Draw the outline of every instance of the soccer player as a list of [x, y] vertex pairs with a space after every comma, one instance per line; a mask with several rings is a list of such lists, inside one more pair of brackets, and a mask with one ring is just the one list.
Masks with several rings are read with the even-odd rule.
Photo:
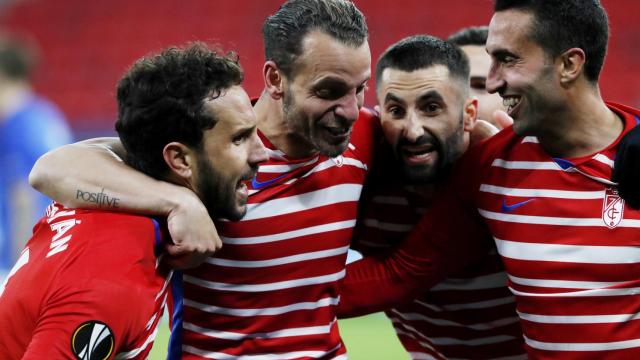
[[[375, 131], [379, 131], [379, 122], [370, 111], [361, 108], [371, 63], [364, 15], [348, 0], [291, 0], [283, 4], [277, 12], [266, 20], [263, 29], [266, 57], [263, 69], [265, 89], [254, 105], [260, 137], [268, 148], [269, 158], [249, 184], [247, 215], [239, 223], [217, 222], [225, 247], [199, 267], [174, 276], [178, 281], [172, 290], [176, 298], [170, 353], [171, 357], [194, 358], [231, 358], [245, 356], [250, 359], [345, 358], [346, 351], [340, 339], [334, 308], [339, 301], [339, 281], [344, 277], [346, 256], [357, 214], [357, 202], [372, 159]], [[166, 215], [166, 198], [178, 198], [167, 184], [160, 184], [118, 164], [100, 148], [77, 144], [55, 152], [42, 159], [34, 171], [34, 180], [41, 190], [64, 203], [82, 207], [90, 205], [75, 197], [76, 188], [102, 189], [121, 198], [119, 210]], [[177, 213], [170, 220], [183, 219], [181, 226], [201, 227], [199, 220], [193, 224], [191, 214]], [[78, 167], [70, 172], [62, 172], [71, 159]]]
[[15, 261], [26, 240], [30, 237], [32, 225], [40, 218], [51, 201], [45, 196], [35, 191], [29, 186], [28, 179], [29, 172], [38, 158], [51, 149], [70, 143], [72, 139], [71, 132], [62, 113], [53, 103], [34, 92], [30, 82], [36, 63], [35, 49], [25, 44], [19, 37], [2, 34], [0, 38], [0, 166], [2, 170], [0, 177], [0, 281], [2, 281]]
[[[478, 101], [470, 96], [469, 83], [469, 65], [463, 52], [454, 45], [434, 37], [419, 35], [407, 38], [393, 45], [382, 54], [376, 66], [376, 88], [383, 132], [395, 158], [383, 164], [378, 163], [374, 169], [373, 183], [366, 186], [361, 205], [362, 210], [354, 239], [354, 246], [368, 256], [382, 256], [405, 238], [430, 203], [438, 185], [445, 182], [451, 166], [468, 147], [470, 134], [475, 125]], [[448, 358], [491, 359], [519, 356], [524, 357], [521, 330], [515, 310], [515, 299], [506, 286], [507, 277], [494, 246], [477, 262], [409, 302], [387, 312], [403, 345], [413, 359], [444, 359]]]
[[[168, 295], [172, 273], [161, 264], [161, 242], [170, 240], [161, 221], [146, 216], [95, 210], [70, 209], [54, 202], [48, 209], [46, 216], [36, 225], [33, 236], [28, 242], [5, 285], [0, 288], [0, 351], [2, 359], [146, 359], [152, 346]], [[154, 178], [171, 182], [197, 193], [210, 213], [237, 221], [245, 212], [248, 190], [243, 181], [255, 175], [259, 163], [267, 159], [266, 151], [256, 132], [256, 117], [247, 95], [240, 85], [244, 75], [235, 58], [219, 55], [198, 44], [185, 50], [169, 49], [159, 55], [138, 60], [120, 81], [117, 90], [119, 113], [116, 129], [127, 152], [127, 164]], [[101, 193], [79, 191], [78, 196], [111, 209], [120, 199]]]
[[[529, 358], [560, 359], [585, 358], [612, 359], [632, 359], [640, 356], [638, 309], [640, 302], [637, 291], [640, 260], [635, 242], [640, 236], [640, 212], [627, 207], [609, 179], [620, 138], [640, 122], [640, 112], [626, 106], [604, 102], [600, 97], [598, 79], [605, 56], [608, 37], [607, 14], [597, 0], [525, 1], [497, 0], [486, 47], [493, 60], [487, 83], [488, 91], [500, 93], [515, 125], [466, 153], [460, 161], [451, 181], [401, 248], [384, 261], [357, 261], [348, 271], [341, 305], [346, 313], [363, 312], [362, 303], [369, 301], [368, 311], [377, 310], [377, 305], [396, 302], [406, 295], [436, 283], [443, 276], [457, 271], [476, 258], [487, 245], [483, 238], [488, 232], [492, 235], [509, 277], [509, 285], [515, 296]], [[375, 297], [367, 288], [375, 283]]]
[[471, 95], [478, 99], [478, 118], [488, 121], [499, 129], [501, 129], [509, 125], [498, 122], [493, 115], [496, 110], [503, 110], [502, 100], [498, 94], [494, 93], [489, 93], [486, 88], [486, 79], [490, 69], [491, 59], [487, 53], [485, 46], [488, 34], [488, 27], [483, 26], [481, 27], [468, 27], [460, 30], [449, 36], [448, 41], [460, 47], [467, 57], [469, 61], [470, 73], [470, 83]]

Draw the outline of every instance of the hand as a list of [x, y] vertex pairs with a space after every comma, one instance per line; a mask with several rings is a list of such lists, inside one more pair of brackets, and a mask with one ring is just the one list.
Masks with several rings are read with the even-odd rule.
[[500, 110], [497, 110], [493, 112], [492, 116], [494, 123], [498, 124], [502, 129], [503, 129], [512, 125], [513, 125], [514, 120], [504, 111]]
[[622, 138], [618, 147], [618, 151], [615, 160], [612, 181], [618, 183], [618, 190], [620, 195], [626, 202], [628, 206], [634, 209], [640, 209], [640, 126], [637, 126]]
[[470, 135], [470, 147], [494, 135], [499, 132], [499, 129], [489, 122], [484, 120], [478, 119], [475, 123]]
[[170, 267], [177, 269], [182, 269], [191, 268], [199, 265], [215, 252], [222, 247], [222, 242], [218, 234], [214, 224], [207, 210], [198, 197], [191, 190], [186, 190], [177, 203], [174, 209], [171, 210], [167, 218], [167, 224], [169, 232], [173, 241], [166, 245], [167, 256], [165, 260]]

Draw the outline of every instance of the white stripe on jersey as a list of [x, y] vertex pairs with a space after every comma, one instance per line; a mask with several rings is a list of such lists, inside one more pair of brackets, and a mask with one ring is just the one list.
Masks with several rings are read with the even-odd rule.
[[527, 136], [523, 138], [521, 143], [539, 143], [539, 141], [537, 137], [533, 136]]
[[440, 307], [417, 300], [413, 301], [434, 311], [442, 312], [440, 311], [454, 311], [474, 309], [483, 309], [500, 306], [506, 304], [513, 303], [515, 300], [513, 296], [508, 296], [510, 297], [506, 297], [471, 303], [451, 304]]
[[492, 344], [510, 341], [515, 338], [511, 336], [501, 335], [498, 336], [494, 336], [482, 338], [477, 338], [469, 340], [467, 339], [459, 339], [447, 337], [435, 338], [431, 338], [431, 341], [436, 345], [446, 346], [451, 345], [455, 345], [476, 346], [483, 345]]
[[524, 320], [540, 323], [555, 324], [580, 324], [603, 323], [620, 323], [640, 319], [640, 314], [625, 314], [603, 315], [591, 315], [569, 316], [568, 315], [562, 316], [538, 315], [518, 312], [519, 316]]
[[357, 202], [359, 199], [362, 185], [358, 184], [341, 184], [310, 192], [298, 195], [270, 200], [257, 204], [247, 204], [247, 213], [241, 221], [260, 219], [281, 215], [290, 214], [329, 205], [345, 202]]
[[553, 343], [536, 341], [528, 338], [524, 337], [526, 343], [533, 348], [542, 350], [561, 351], [605, 351], [626, 349], [640, 347], [640, 339], [636, 339], [616, 342], [592, 343]]
[[614, 161], [606, 156], [600, 153], [599, 153], [592, 157], [594, 159], [611, 167], [612, 169], [614, 166]]
[[604, 288], [624, 284], [624, 282], [602, 282], [580, 281], [560, 280], [538, 279], [532, 279], [516, 277], [510, 275], [509, 278], [512, 282], [520, 285], [550, 288], [558, 288], [581, 289], [591, 289]]
[[206, 260], [207, 263], [221, 266], [245, 268], [258, 268], [275, 266], [316, 259], [331, 257], [341, 255], [347, 253], [349, 246], [325, 250], [305, 253], [283, 257], [257, 261], [244, 261], [223, 259], [211, 257]]
[[[602, 219], [603, 218], [562, 218], [556, 217], [536, 216], [524, 215], [506, 214], [489, 211], [478, 208], [478, 212], [486, 219], [502, 221], [507, 222], [528, 224], [549, 225], [572, 226], [582, 226], [607, 227]], [[616, 227], [629, 227], [640, 228], [640, 220], [628, 219], [622, 219]]]
[[640, 295], [640, 287], [636, 287], [634, 288], [608, 289], [594, 289], [579, 291], [560, 293], [536, 293], [524, 292], [511, 288], [510, 289], [514, 294], [519, 296], [542, 297], [593, 297], [612, 296]]
[[444, 326], [463, 327], [476, 330], [488, 330], [496, 328], [515, 323], [519, 321], [518, 317], [512, 317], [500, 319], [497, 319], [487, 323], [467, 324], [461, 324], [453, 321], [442, 319], [437, 319], [431, 318], [419, 313], [404, 313], [394, 309], [391, 311], [396, 315], [405, 320], [414, 321], [422, 321], [440, 326]]
[[532, 189], [510, 188], [484, 184], [480, 185], [480, 191], [502, 195], [510, 196], [527, 197], [563, 198], [566, 199], [603, 199], [605, 194], [605, 190], [595, 191], [570, 191], [546, 189]]
[[401, 224], [393, 223], [378, 221], [377, 219], [365, 218], [363, 223], [367, 226], [378, 229], [388, 231], [405, 233], [411, 231], [414, 227], [414, 225], [408, 224]]
[[184, 299], [184, 305], [195, 308], [206, 312], [233, 316], [248, 317], [260, 316], [279, 315], [294, 311], [305, 310], [311, 310], [329, 306], [334, 306], [338, 304], [340, 297], [330, 297], [328, 298], [323, 298], [315, 302], [302, 302], [279, 307], [246, 309], [232, 308], [227, 308], [204, 304], [188, 299]]
[[505, 272], [499, 272], [468, 279], [461, 279], [449, 278], [435, 286], [430, 290], [435, 291], [458, 290], [463, 291], [498, 288], [506, 286], [507, 282], [507, 277]]
[[290, 172], [294, 170], [314, 163], [318, 160], [317, 156], [312, 159], [306, 162], [302, 163], [296, 163], [280, 165], [261, 165], [259, 169], [259, 173], [285, 173]]
[[640, 263], [640, 247], [628, 246], [598, 246], [531, 243], [517, 242], [499, 239], [494, 237], [499, 253], [504, 257], [521, 260], [564, 262], [594, 264], [625, 264]]
[[195, 347], [187, 345], [182, 345], [182, 351], [198, 355], [206, 358], [222, 360], [287, 360], [308, 357], [316, 359], [324, 357], [328, 354], [336, 351], [342, 346], [340, 345], [327, 352], [323, 351], [300, 351], [283, 353], [267, 354], [243, 355], [233, 355], [221, 352], [211, 352], [199, 349]]
[[496, 159], [492, 162], [492, 166], [497, 167], [508, 169], [516, 169], [539, 170], [563, 170], [557, 163], [550, 161], [508, 161], [501, 159]]
[[397, 205], [402, 205], [409, 206], [409, 203], [406, 197], [400, 196], [374, 196], [371, 200], [372, 203], [380, 204]]
[[306, 278], [269, 283], [261, 284], [238, 284], [214, 282], [201, 279], [188, 275], [183, 275], [183, 281], [192, 284], [211, 289], [238, 292], [265, 292], [291, 288], [306, 286], [310, 285], [327, 283], [340, 280], [344, 277], [346, 270], [343, 269], [339, 272], [328, 275]]
[[148, 347], [151, 346], [156, 337], [159, 328], [163, 321], [158, 321], [154, 330], [145, 340], [143, 344], [139, 347], [130, 351], [122, 353], [116, 354], [114, 359], [118, 360], [123, 359], [131, 359], [135, 357], [143, 351]]
[[269, 339], [287, 337], [301, 336], [316, 335], [329, 334], [336, 320], [335, 319], [327, 325], [306, 327], [282, 329], [277, 331], [258, 333], [249, 333], [249, 334], [234, 332], [215, 330], [202, 327], [189, 322], [183, 322], [183, 328], [197, 333], [206, 336], [213, 338], [229, 340], [241, 340], [257, 338], [264, 339]]
[[273, 234], [269, 235], [237, 238], [220, 236], [224, 244], [245, 245], [250, 245], [273, 242], [285, 240], [310, 235], [345, 229], [350, 229], [354, 227], [356, 223], [355, 219], [349, 220], [325, 224], [304, 228], [286, 232]]
[[427, 353], [417, 352], [408, 352], [408, 353], [412, 360], [438, 360], [438, 359]]

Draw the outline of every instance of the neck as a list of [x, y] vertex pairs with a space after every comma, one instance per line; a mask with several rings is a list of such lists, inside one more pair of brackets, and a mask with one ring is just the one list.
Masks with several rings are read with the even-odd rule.
[[619, 117], [607, 107], [600, 95], [597, 87], [588, 91], [576, 91], [576, 94], [569, 94], [566, 106], [560, 111], [553, 114], [553, 119], [547, 119], [546, 124], [553, 124], [553, 127], [548, 127], [542, 134], [538, 134], [538, 140], [548, 154], [554, 157], [571, 158], [580, 157], [595, 153], [605, 148], [615, 141], [623, 129], [623, 123]]
[[295, 158], [302, 158], [311, 156], [317, 154], [317, 150], [306, 140], [300, 137], [296, 131], [291, 129], [284, 116], [282, 99], [276, 100], [271, 97], [265, 90], [254, 107], [258, 120], [258, 128], [261, 132], [275, 147], [283, 152], [290, 157]]
[[19, 109], [29, 98], [32, 92], [30, 86], [23, 82], [9, 82], [0, 87], [0, 122]]

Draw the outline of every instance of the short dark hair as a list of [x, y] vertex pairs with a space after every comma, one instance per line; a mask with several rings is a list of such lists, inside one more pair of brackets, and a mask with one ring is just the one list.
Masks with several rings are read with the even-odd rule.
[[586, 53], [585, 72], [586, 78], [592, 82], [597, 82], [605, 59], [609, 34], [608, 17], [599, 0], [495, 0], [495, 12], [512, 9], [530, 12], [533, 16], [533, 22], [531, 32], [531, 36], [545, 51], [548, 55], [555, 57], [571, 48], [580, 48]]
[[363, 44], [367, 38], [368, 30], [364, 16], [351, 1], [343, 0], [289, 0], [283, 4], [275, 14], [267, 18], [262, 28], [266, 60], [274, 61], [284, 74], [289, 77], [294, 76], [294, 63], [302, 52], [302, 40], [310, 31], [319, 30], [347, 45], [357, 47]]
[[430, 67], [436, 65], [443, 65], [448, 68], [450, 76], [460, 79], [466, 86], [469, 81], [469, 72], [470, 72], [468, 60], [464, 53], [457, 47], [449, 42], [433, 36], [427, 35], [414, 35], [401, 40], [386, 49], [379, 59], [376, 66], [376, 81], [379, 85], [383, 71], [387, 68], [391, 68], [409, 72]]
[[34, 44], [30, 44], [27, 38], [23, 39], [16, 36], [4, 35], [0, 37], [0, 72], [7, 78], [13, 80], [29, 80], [30, 77], [37, 61], [37, 52]]
[[155, 178], [162, 178], [168, 169], [162, 154], [164, 146], [172, 141], [176, 141], [197, 149], [201, 149], [203, 132], [214, 127], [216, 119], [204, 111], [204, 100], [217, 98], [223, 94], [224, 90], [241, 83], [243, 79], [243, 72], [234, 53], [222, 55], [200, 43], [195, 43], [184, 49], [173, 47], [167, 49], [156, 55], [142, 58], [133, 65], [117, 84], [118, 118], [115, 127], [127, 152], [127, 164]]
[[458, 46], [474, 45], [475, 46], [485, 46], [487, 40], [488, 34], [488, 26], [479, 26], [477, 27], [469, 27], [463, 28], [456, 32], [450, 35], [447, 40], [448, 41]]

